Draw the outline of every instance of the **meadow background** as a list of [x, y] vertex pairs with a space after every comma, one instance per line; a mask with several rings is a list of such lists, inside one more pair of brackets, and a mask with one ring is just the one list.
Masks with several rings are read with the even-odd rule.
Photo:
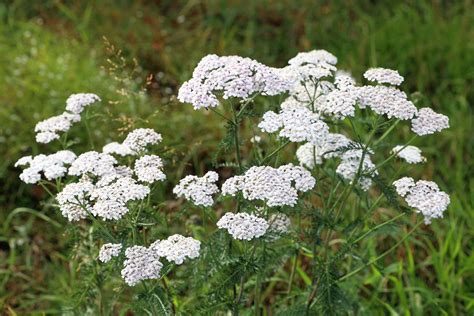
[[[386, 269], [367, 269], [353, 281], [361, 313], [403, 315], [453, 315], [474, 313], [474, 141], [473, 133], [474, 73], [474, 4], [470, 1], [274, 1], [266, 0], [244, 1], [76, 1], [33, 1], [21, 0], [0, 2], [0, 197], [0, 307], [5, 315], [56, 313], [78, 297], [80, 263], [72, 263], [74, 234], [40, 188], [22, 184], [18, 178], [19, 171], [12, 166], [22, 155], [54, 152], [54, 147], [35, 144], [33, 129], [37, 121], [62, 112], [66, 99], [71, 93], [92, 92], [102, 97], [104, 110], [94, 121], [94, 134], [103, 141], [123, 139], [123, 134], [135, 127], [151, 127], [160, 132], [165, 140], [165, 157], [171, 157], [168, 177], [173, 183], [189, 172], [201, 173], [211, 168], [220, 137], [225, 133], [223, 123], [213, 116], [176, 101], [175, 96], [181, 83], [189, 78], [195, 65], [204, 56], [210, 53], [251, 57], [271, 66], [282, 66], [299, 51], [325, 49], [339, 57], [338, 68], [350, 70], [359, 81], [366, 68], [376, 66], [398, 69], [405, 78], [404, 91], [419, 91], [414, 95], [421, 103], [449, 116], [451, 126], [449, 130], [417, 140], [429, 161], [423, 168], [413, 168], [414, 176], [433, 180], [451, 195], [451, 204], [443, 220], [437, 220], [417, 232], [394, 253], [385, 259]], [[73, 132], [77, 152], [88, 147], [81, 138], [84, 129], [76, 128]], [[160, 192], [164, 204], [173, 212], [171, 185]], [[376, 250], [392, 237], [380, 234], [374, 242], [367, 243], [370, 252]], [[403, 138], [401, 129], [395, 137]]]

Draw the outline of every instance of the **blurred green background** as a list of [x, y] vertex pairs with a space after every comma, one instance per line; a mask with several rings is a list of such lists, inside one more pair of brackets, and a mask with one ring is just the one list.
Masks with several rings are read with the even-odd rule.
[[[92, 92], [102, 96], [104, 109], [96, 119], [93, 127], [97, 137], [103, 140], [122, 140], [124, 132], [138, 126], [152, 127], [164, 135], [167, 154], [173, 157], [170, 180], [179, 179], [186, 170], [200, 171], [207, 170], [220, 137], [224, 134], [222, 123], [213, 116], [192, 111], [192, 106], [176, 103], [175, 95], [180, 84], [189, 78], [196, 63], [208, 53], [248, 56], [271, 66], [282, 66], [299, 51], [325, 49], [339, 57], [338, 68], [348, 70], [359, 80], [367, 67], [378, 66], [396, 69], [405, 77], [404, 90], [414, 92], [421, 103], [449, 116], [451, 129], [417, 141], [428, 158], [428, 164], [413, 171], [418, 176], [434, 180], [450, 195], [452, 202], [444, 218], [425, 228], [424, 234], [416, 235], [386, 261], [390, 264], [382, 274], [375, 270], [365, 271], [354, 284], [354, 291], [360, 298], [361, 312], [377, 314], [453, 315], [474, 313], [474, 141], [473, 133], [474, 71], [474, 6], [472, 1], [274, 1], [266, 0], [244, 1], [31, 1], [23, 0], [0, 2], [0, 149], [0, 220], [3, 224], [0, 242], [0, 304], [5, 314], [24, 314], [56, 311], [74, 290], [68, 265], [68, 250], [71, 246], [64, 219], [49, 204], [42, 202], [46, 196], [42, 190], [20, 183], [14, 161], [26, 154], [50, 153], [59, 148], [35, 144], [33, 129], [37, 121], [62, 112], [68, 94], [79, 92]], [[49, 216], [50, 222], [23, 211], [10, 212], [20, 206], [40, 210]], [[73, 131], [77, 152], [88, 147], [81, 138], [83, 129], [78, 126]], [[164, 200], [173, 198], [167, 187], [162, 193]], [[406, 139], [404, 130], [400, 129], [397, 138]]]

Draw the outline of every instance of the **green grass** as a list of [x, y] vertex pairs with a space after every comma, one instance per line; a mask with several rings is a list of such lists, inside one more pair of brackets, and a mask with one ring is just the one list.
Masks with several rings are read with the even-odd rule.
[[[67, 96], [72, 92], [89, 91], [100, 94], [111, 114], [98, 119], [95, 129], [103, 139], [121, 139], [118, 129], [128, 125], [124, 122], [112, 120], [123, 115], [144, 117], [131, 124], [151, 126], [163, 134], [169, 153], [179, 157], [171, 162], [173, 180], [190, 171], [201, 172], [209, 168], [218, 137], [224, 134], [223, 125], [208, 113], [194, 112], [187, 106], [173, 101], [172, 95], [180, 84], [189, 77], [199, 59], [209, 53], [249, 56], [270, 65], [281, 66], [299, 51], [320, 48], [328, 50], [339, 57], [339, 69], [350, 69], [358, 79], [367, 67], [378, 66], [398, 69], [405, 77], [404, 90], [415, 91], [419, 106], [430, 106], [450, 117], [451, 128], [443, 133], [425, 137], [419, 143], [429, 161], [423, 168], [411, 168], [410, 174], [436, 181], [453, 200], [445, 218], [418, 232], [386, 260], [383, 272], [373, 267], [345, 284], [359, 300], [360, 314], [390, 314], [438, 315], [472, 314], [474, 310], [474, 161], [473, 115], [474, 89], [474, 5], [469, 1], [448, 4], [424, 1], [398, 3], [383, 1], [373, 4], [369, 1], [349, 1], [344, 5], [330, 2], [323, 4], [312, 1], [210, 1], [204, 5], [193, 1], [163, 1], [160, 5], [123, 1], [85, 1], [72, 5], [62, 5], [55, 1], [33, 4], [28, 1], [16, 1], [0, 7], [0, 116], [2, 123], [0, 134], [2, 161], [0, 168], [0, 218], [3, 222], [16, 206], [30, 207], [49, 217], [51, 223], [29, 213], [17, 213], [0, 237], [0, 278], [4, 291], [0, 292], [0, 304], [7, 313], [25, 314], [34, 311], [57, 311], [68, 303], [80, 276], [80, 267], [69, 257], [71, 241], [64, 232], [65, 221], [51, 206], [39, 203], [45, 192], [21, 184], [17, 179], [18, 171], [11, 166], [23, 154], [49, 151], [54, 148], [34, 145], [33, 127], [37, 121], [61, 111]], [[126, 60], [138, 59], [136, 71], [130, 74], [131, 66], [119, 67], [116, 74], [101, 68], [108, 67], [107, 58], [121, 61], [105, 47], [103, 36], [123, 51]], [[382, 235], [367, 245], [368, 253], [373, 254], [387, 242], [393, 243], [398, 236]], [[139, 94], [147, 73], [158, 74], [147, 95]], [[408, 125], [403, 125], [392, 139], [394, 145], [408, 138]], [[166, 187], [162, 193], [163, 200], [173, 199]], [[124, 97], [116, 92], [121, 88], [128, 92]], [[81, 133], [77, 127], [76, 138], [80, 139]]]

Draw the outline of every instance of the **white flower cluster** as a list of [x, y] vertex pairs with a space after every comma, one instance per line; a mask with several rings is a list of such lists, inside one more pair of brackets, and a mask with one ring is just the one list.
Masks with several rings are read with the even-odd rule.
[[74, 123], [80, 121], [80, 116], [75, 114], [64, 112], [63, 114], [51, 117], [45, 120], [38, 122], [35, 127], [36, 137], [36, 141], [39, 143], [48, 143], [56, 139], [59, 139], [59, 133], [68, 131]]
[[147, 146], [152, 145], [159, 144], [162, 140], [162, 135], [149, 128], [139, 128], [129, 133], [123, 143], [123, 144], [129, 148], [134, 152], [139, 153], [145, 151]]
[[314, 50], [307, 52], [302, 52], [298, 53], [295, 57], [291, 58], [288, 62], [289, 65], [297, 65], [314, 64], [318, 64], [325, 63], [333, 65], [337, 64], [338, 60], [337, 57], [325, 50]]
[[[128, 213], [127, 202], [144, 199], [150, 192], [149, 186], [138, 184], [133, 178], [127, 177], [123, 177], [116, 175], [110, 175], [97, 183], [96, 188], [90, 193], [91, 199], [96, 202], [92, 207], [91, 212], [94, 216], [98, 216], [105, 220], [119, 220], [124, 214]], [[114, 179], [109, 183], [110, 178]], [[102, 185], [101, 181], [105, 181]]]
[[[150, 192], [150, 188], [136, 181], [140, 181], [148, 184], [158, 181], [163, 181], [166, 177], [162, 170], [163, 162], [160, 157], [153, 155], [145, 155], [136, 160], [133, 171], [129, 166], [117, 165], [117, 160], [109, 154], [90, 151], [76, 157], [72, 152], [68, 155], [61, 151], [51, 157], [64, 157], [71, 165], [68, 170], [69, 175], [84, 177], [77, 183], [68, 184], [57, 196], [61, 213], [71, 221], [77, 221], [86, 217], [88, 212], [105, 220], [119, 220], [129, 211], [128, 204], [130, 202], [144, 199]], [[117, 146], [135, 155], [144, 151], [148, 145], [161, 141], [161, 135], [150, 129], [138, 129], [129, 134], [123, 144], [116, 144], [108, 147]], [[41, 176], [39, 172], [43, 170], [44, 161], [41, 166], [29, 157], [24, 157], [18, 164], [34, 163], [36, 175], [29, 170], [21, 177], [29, 181], [39, 181]], [[67, 169], [61, 165], [55, 167], [55, 173], [59, 176], [65, 176]], [[52, 167], [48, 167], [52, 162], [48, 162], [46, 175], [49, 180]], [[104, 150], [110, 152], [115, 150]]]
[[405, 120], [411, 119], [418, 113], [414, 103], [407, 99], [407, 95], [402, 91], [393, 87], [389, 87], [381, 85], [376, 86], [365, 86], [357, 88], [359, 105], [361, 108], [370, 107], [376, 114], [385, 115], [389, 118], [394, 117], [398, 119]]
[[76, 160], [72, 163], [69, 169], [69, 175], [79, 176], [84, 175], [103, 176], [109, 174], [113, 174], [115, 170], [114, 165], [118, 162], [115, 158], [107, 154], [103, 153], [99, 153], [95, 151], [90, 151], [82, 154], [78, 156]]
[[268, 221], [269, 226], [268, 228], [268, 232], [280, 235], [283, 234], [287, 233], [289, 229], [291, 224], [291, 220], [290, 219], [286, 214], [280, 213], [270, 214]]
[[227, 56], [221, 57], [212, 54], [204, 57], [198, 64], [194, 71], [191, 79], [183, 84], [179, 90], [178, 96], [178, 100], [184, 103], [191, 103], [196, 109], [212, 107], [216, 107], [219, 103], [216, 92], [222, 92], [224, 99], [232, 98], [232, 97], [245, 99], [256, 93], [260, 93], [264, 95], [276, 95], [289, 90], [289, 84], [279, 76], [277, 69], [266, 66], [254, 60], [237, 56]]
[[33, 157], [31, 156], [26, 156], [21, 158], [15, 163], [15, 167], [23, 166], [27, 166], [19, 176], [22, 181], [29, 184], [35, 184], [41, 180], [41, 173], [43, 173], [46, 179], [51, 180], [60, 178], [66, 175], [67, 171], [66, 165], [71, 164], [76, 159], [76, 155], [72, 152], [67, 150], [63, 150], [50, 155], [41, 154]]
[[308, 109], [300, 106], [294, 106], [292, 107], [286, 107], [279, 112], [278, 114], [272, 111], [266, 112], [258, 126], [263, 132], [272, 133], [276, 132], [280, 129], [279, 136], [286, 138], [293, 142], [309, 142], [315, 144], [321, 142], [321, 140], [325, 138], [329, 132], [329, 128], [326, 123], [319, 119], [319, 116]]
[[121, 156], [139, 155], [141, 153], [145, 152], [148, 146], [157, 144], [161, 142], [162, 138], [161, 134], [157, 133], [153, 129], [145, 128], [138, 128], [129, 133], [123, 143], [113, 142], [106, 145], [102, 148], [103, 153], [110, 154], [115, 154]]
[[85, 107], [100, 100], [98, 96], [94, 94], [84, 93], [74, 94], [69, 97], [66, 102], [66, 111], [59, 115], [51, 117], [36, 124], [35, 128], [36, 136], [36, 141], [39, 143], [47, 143], [60, 138], [59, 133], [66, 132], [70, 129], [73, 124], [81, 120], [80, 114]]
[[305, 166], [310, 169], [314, 168], [316, 164], [322, 164], [323, 160], [329, 158], [338, 157], [342, 154], [341, 149], [352, 143], [345, 135], [334, 133], [329, 133], [325, 139], [321, 142], [315, 145], [307, 143], [299, 147], [296, 153], [297, 159], [299, 160], [300, 164]]
[[445, 211], [450, 203], [449, 195], [442, 191], [440, 191], [438, 185], [431, 181], [420, 180], [415, 183], [414, 179], [409, 177], [405, 177], [397, 180], [393, 183], [398, 194], [403, 197], [409, 206], [415, 208], [416, 211], [424, 216], [424, 220], [426, 224], [430, 224], [433, 218], [442, 218]]
[[169, 262], [173, 262], [179, 265], [183, 263], [186, 258], [194, 259], [199, 257], [200, 249], [201, 242], [193, 238], [189, 237], [185, 237], [178, 234], [176, 234], [169, 237], [165, 240], [157, 240], [149, 247], [154, 250], [158, 256], [166, 258]]
[[[375, 166], [371, 160], [370, 155], [371, 151], [369, 149], [364, 155], [362, 149], [352, 149], [346, 151], [342, 153], [341, 158], [341, 162], [337, 168], [336, 173], [340, 175], [344, 179], [352, 182], [355, 179], [360, 168], [359, 178], [358, 183], [364, 191], [368, 190], [372, 184], [372, 180], [370, 176], [379, 174], [377, 170], [375, 170]], [[369, 175], [361, 176], [360, 175], [368, 173], [369, 172], [371, 173]]]
[[222, 187], [222, 195], [228, 195], [235, 196], [238, 191], [242, 191], [244, 198], [248, 200], [260, 200], [265, 201], [268, 206], [278, 206], [287, 205], [292, 206], [296, 205], [298, 197], [297, 192], [305, 192], [311, 189], [315, 186], [316, 181], [311, 175], [311, 173], [302, 167], [289, 164], [278, 168], [274, 168], [269, 166], [254, 166], [247, 170], [244, 175], [236, 176], [230, 178], [226, 180]]
[[202, 177], [198, 177], [193, 175], [189, 175], [184, 178], [180, 180], [179, 184], [174, 187], [173, 192], [175, 194], [179, 197], [183, 197], [190, 201], [194, 204], [204, 206], [212, 206], [213, 202], [212, 195], [220, 192], [216, 184], [215, 184], [218, 180], [218, 174], [213, 171], [209, 171]]
[[348, 89], [348, 87], [342, 87], [348, 90], [335, 89], [325, 95], [321, 97], [320, 105], [318, 106], [318, 110], [324, 114], [337, 119], [343, 119], [349, 116], [353, 117], [355, 114], [355, 107], [357, 100], [358, 95], [356, 89]]
[[92, 207], [89, 200], [91, 191], [94, 189], [94, 185], [90, 181], [84, 180], [79, 182], [67, 184], [62, 190], [62, 191], [57, 194], [56, 199], [58, 203], [61, 213], [65, 217], [70, 221], [78, 221], [87, 217], [88, 213], [92, 211]]
[[160, 277], [160, 272], [163, 266], [163, 265], [159, 260], [159, 256], [152, 247], [133, 246], [126, 249], [125, 253], [126, 259], [124, 262], [124, 267], [121, 272], [122, 277], [129, 286], [134, 286], [143, 280], [152, 279], [156, 279]]
[[367, 80], [381, 84], [387, 83], [388, 84], [397, 86], [401, 84], [404, 80], [404, 78], [397, 72], [399, 71], [383, 68], [369, 68], [364, 74], [364, 76]]
[[162, 171], [164, 165], [162, 160], [159, 156], [153, 155], [146, 155], [141, 157], [135, 161], [134, 171], [139, 181], [150, 183], [153, 183], [157, 181], [162, 181], [166, 179], [166, 175]]
[[100, 248], [99, 255], [98, 259], [102, 262], [105, 263], [109, 262], [112, 258], [112, 257], [116, 257], [119, 256], [122, 249], [122, 244], [106, 243]]
[[244, 213], [235, 213], [227, 212], [217, 223], [217, 227], [220, 229], [226, 229], [231, 236], [235, 239], [244, 240], [251, 240], [263, 236], [266, 232], [269, 226], [266, 220], [250, 214]]
[[412, 131], [418, 135], [422, 136], [435, 133], [447, 128], [449, 128], [449, 118], [443, 114], [439, 114], [434, 111], [430, 108], [421, 108], [418, 112], [417, 116], [412, 121]]
[[403, 159], [407, 162], [411, 164], [416, 164], [421, 163], [426, 161], [426, 158], [422, 156], [422, 152], [421, 151], [418, 147], [414, 146], [406, 146], [398, 145], [393, 148], [391, 152], [394, 154], [398, 157]]
[[106, 154], [115, 154], [121, 156], [125, 156], [134, 155], [135, 153], [127, 146], [122, 143], [114, 142], [110, 142], [112, 143], [107, 144], [103, 147], [102, 152]]
[[315, 50], [307, 52], [301, 52], [287, 62], [290, 65], [279, 70], [280, 75], [288, 81], [292, 83], [293, 86], [297, 85], [302, 82], [318, 80], [324, 77], [332, 76], [336, 70], [337, 58], [330, 53], [324, 50]]
[[79, 94], [74, 94], [70, 95], [66, 101], [66, 110], [72, 113], [77, 114], [81, 114], [84, 109], [88, 106], [96, 102], [101, 101], [101, 100], [97, 95], [90, 93], [77, 93]]

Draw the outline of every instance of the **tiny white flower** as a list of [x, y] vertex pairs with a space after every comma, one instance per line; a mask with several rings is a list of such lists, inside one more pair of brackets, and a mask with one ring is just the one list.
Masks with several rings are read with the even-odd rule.
[[153, 183], [157, 181], [162, 181], [166, 179], [166, 175], [162, 171], [164, 165], [162, 160], [159, 156], [153, 155], [146, 155], [141, 157], [135, 161], [134, 171], [139, 181], [150, 183]]
[[320, 120], [318, 115], [312, 112], [307, 108], [299, 106], [292, 107], [287, 107], [283, 109], [277, 114], [272, 111], [266, 112], [258, 126], [263, 132], [273, 133], [280, 130], [278, 136], [286, 138], [293, 142], [310, 142], [314, 144], [320, 142], [326, 137], [329, 132], [329, 128], [327, 124]]
[[282, 79], [276, 69], [269, 67], [249, 58], [244, 58], [237, 56], [225, 56], [221, 57], [212, 54], [204, 57], [198, 64], [193, 73], [192, 78], [183, 84], [179, 90], [178, 95], [178, 101], [185, 103], [191, 103], [195, 109], [215, 107], [219, 104], [216, 94], [216, 91], [222, 93], [224, 99], [235, 98], [247, 99], [257, 92], [263, 95], [276, 95], [289, 90], [289, 83]]
[[243, 197], [248, 200], [262, 200], [269, 206], [281, 206], [285, 205], [292, 206], [296, 205], [298, 198], [297, 191], [305, 192], [315, 187], [316, 181], [311, 175], [311, 173], [302, 167], [289, 164], [278, 168], [274, 168], [269, 166], [253, 166], [242, 175], [232, 177], [226, 180], [222, 187], [222, 194], [234, 196], [240, 191], [243, 193]]
[[102, 246], [99, 252], [99, 256], [98, 258], [101, 262], [105, 263], [109, 262], [112, 258], [112, 257], [116, 257], [119, 256], [122, 249], [122, 244], [107, 243], [103, 245]]
[[193, 175], [189, 175], [184, 178], [180, 180], [179, 184], [174, 187], [173, 192], [175, 194], [179, 197], [184, 197], [189, 200], [196, 205], [208, 206], [212, 206], [213, 202], [212, 195], [218, 193], [219, 189], [215, 183], [217, 182], [218, 178], [218, 174], [213, 171], [209, 171], [202, 177], [198, 177]]
[[160, 272], [163, 266], [163, 264], [159, 261], [159, 257], [153, 249], [141, 246], [133, 246], [126, 249], [125, 253], [126, 259], [124, 262], [124, 267], [121, 272], [122, 277], [129, 286], [134, 286], [143, 280], [152, 279], [158, 279], [160, 276]]
[[391, 152], [396, 154], [396, 156], [403, 159], [407, 162], [411, 164], [415, 164], [425, 162], [426, 158], [422, 156], [422, 152], [421, 151], [418, 147], [414, 146], [408, 146], [404, 147], [403, 145], [398, 145], [393, 148]]
[[287, 233], [289, 229], [291, 224], [291, 220], [290, 219], [286, 214], [282, 213], [276, 213], [270, 215], [268, 221], [269, 225], [268, 232], [270, 232], [279, 235]]
[[419, 110], [418, 113], [414, 119], [412, 119], [412, 131], [417, 134], [421, 136], [435, 133], [447, 128], [449, 128], [449, 118], [446, 116], [435, 112], [430, 108], [425, 107]]
[[397, 86], [401, 84], [404, 80], [404, 78], [397, 72], [399, 71], [383, 68], [369, 68], [364, 74], [364, 76], [367, 80], [379, 83], [381, 84], [386, 83]]
[[123, 144], [116, 142], [111, 142], [103, 147], [102, 152], [108, 154], [116, 154], [120, 156], [124, 156], [133, 155], [135, 154], [129, 147]]
[[376, 86], [365, 86], [356, 88], [357, 90], [359, 104], [360, 108], [370, 107], [376, 114], [385, 115], [389, 118], [394, 117], [403, 120], [411, 119], [417, 114], [417, 110], [414, 104], [407, 99], [407, 95], [402, 91], [396, 88], [380, 85]]
[[94, 151], [90, 151], [80, 155], [71, 165], [69, 169], [69, 174], [72, 175], [79, 176], [85, 174], [90, 174], [96, 176], [103, 176], [107, 174], [113, 174], [115, 170], [114, 165], [118, 162], [115, 158], [110, 155], [103, 153], [99, 153]]
[[41, 174], [44, 174], [44, 177], [49, 180], [54, 180], [65, 176], [67, 172], [67, 165], [71, 164], [75, 160], [76, 156], [73, 152], [67, 150], [63, 150], [50, 155], [45, 155], [41, 154], [34, 157], [30, 156], [22, 157], [14, 166], [27, 166], [20, 175], [20, 179], [24, 182], [30, 184], [37, 183], [41, 178]]
[[415, 208], [416, 212], [421, 213], [424, 217], [425, 224], [430, 224], [433, 218], [442, 218], [444, 212], [450, 204], [450, 200], [449, 195], [442, 191], [440, 191], [438, 185], [431, 181], [420, 180], [416, 182], [411, 178], [406, 177], [396, 181], [393, 183], [397, 191], [405, 200], [409, 206]]
[[97, 95], [90, 93], [77, 93], [79, 94], [74, 94], [70, 95], [66, 101], [66, 110], [73, 113], [78, 114], [79, 114], [83, 111], [85, 107], [101, 100]]
[[87, 212], [91, 212], [92, 208], [90, 201], [90, 194], [94, 187], [92, 183], [88, 181], [79, 181], [81, 182], [67, 184], [62, 190], [62, 191], [57, 194], [56, 199], [62, 214], [65, 217], [70, 221], [78, 221], [87, 218], [88, 214]]
[[157, 144], [161, 142], [162, 138], [161, 134], [157, 133], [153, 129], [145, 128], [139, 128], [129, 133], [123, 143], [126, 147], [130, 148], [134, 152], [142, 152], [146, 150], [147, 146]]
[[159, 240], [154, 242], [150, 247], [152, 249], [156, 252], [158, 256], [166, 258], [169, 261], [179, 265], [183, 263], [187, 258], [192, 259], [199, 257], [200, 249], [201, 242], [197, 240], [190, 237], [185, 237], [181, 235], [176, 234], [169, 237], [165, 240]]
[[244, 213], [233, 213], [227, 212], [217, 223], [217, 227], [220, 229], [226, 229], [231, 236], [235, 239], [244, 240], [251, 240], [263, 236], [267, 230], [269, 226], [266, 220], [250, 214]]

